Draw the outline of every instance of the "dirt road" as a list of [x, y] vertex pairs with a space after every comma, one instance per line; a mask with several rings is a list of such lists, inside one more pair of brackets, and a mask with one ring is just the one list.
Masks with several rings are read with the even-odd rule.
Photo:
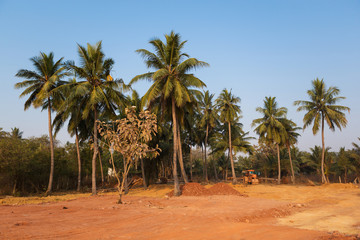
[[[155, 187], [148, 191], [137, 189], [124, 198], [126, 204], [120, 205], [116, 204], [117, 196], [113, 194], [91, 197], [86, 196], [73, 200], [36, 204], [14, 205], [0, 205], [0, 239], [215, 239], [278, 239], [357, 239], [353, 237], [331, 235], [328, 231], [341, 230], [346, 235], [346, 228], [336, 229], [319, 228], [323, 220], [339, 217], [341, 223], [346, 216], [354, 218], [354, 221], [346, 221], [348, 233], [356, 234], [360, 233], [357, 226], [360, 222], [359, 213], [354, 203], [360, 200], [359, 189], [340, 187], [328, 189], [324, 187], [260, 186], [243, 187], [239, 186], [235, 188], [240, 192], [247, 194], [251, 197], [235, 196], [186, 196], [170, 198], [164, 197], [170, 188], [166, 186]], [[15, 204], [16, 198], [0, 201], [4, 204]], [[332, 208], [335, 212], [323, 213]], [[314, 191], [321, 193], [314, 198]], [[333, 217], [324, 218], [325, 213]], [[341, 207], [348, 210], [342, 212]]]

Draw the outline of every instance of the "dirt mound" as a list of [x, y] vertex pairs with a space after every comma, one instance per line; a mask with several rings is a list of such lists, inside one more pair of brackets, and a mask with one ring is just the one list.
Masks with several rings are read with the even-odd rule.
[[243, 194], [242, 194], [230, 186], [224, 183], [218, 183], [209, 188], [208, 191], [209, 195], [234, 195], [239, 196], [248, 197], [247, 195]]
[[[188, 183], [184, 185], [179, 186], [182, 193], [181, 195], [184, 196], [204, 196], [209, 195], [208, 192], [208, 190], [203, 186], [198, 183]], [[167, 195], [170, 197], [174, 196], [174, 191], [172, 191]]]
[[[181, 185], [180, 187], [182, 194], [182, 196], [200, 196], [221, 195], [233, 195], [247, 197], [249, 196], [242, 194], [230, 186], [224, 183], [218, 183], [211, 187], [211, 188], [207, 189], [203, 186], [198, 183], [188, 183], [184, 185]], [[172, 191], [167, 195], [170, 197], [174, 196], [174, 191]]]

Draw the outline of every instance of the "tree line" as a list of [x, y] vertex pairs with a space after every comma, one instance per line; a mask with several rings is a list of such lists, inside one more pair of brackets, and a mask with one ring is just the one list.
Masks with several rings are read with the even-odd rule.
[[[74, 151], [77, 157], [77, 189], [80, 190], [83, 178], [82, 165], [84, 158], [81, 154], [81, 145], [91, 151], [91, 179], [92, 195], [97, 193], [97, 159], [109, 158], [109, 148], [103, 145], [103, 137], [99, 136], [97, 122], [109, 122], [124, 118], [126, 107], [135, 106], [138, 112], [146, 109], [157, 116], [157, 135], [149, 142], [152, 147], [159, 146], [161, 151], [158, 157], [150, 156], [143, 160], [142, 169], [144, 181], [161, 177], [174, 179], [174, 195], [180, 195], [179, 176], [185, 183], [194, 179], [193, 173], [201, 168], [203, 181], [209, 181], [209, 175], [216, 180], [219, 174], [227, 177], [227, 170], [231, 171], [231, 181], [236, 185], [239, 172], [245, 166], [260, 169], [269, 176], [274, 176], [276, 172], [279, 184], [282, 173], [290, 173], [292, 182], [295, 182], [295, 176], [303, 172], [320, 174], [322, 183], [327, 183], [333, 165], [327, 162], [327, 150], [324, 140], [324, 129], [326, 124], [332, 130], [346, 126], [347, 122], [345, 114], [350, 108], [337, 104], [343, 97], [339, 96], [340, 90], [335, 87], [327, 87], [324, 81], [319, 79], [312, 80], [312, 89], [307, 91], [310, 100], [294, 102], [299, 111], [305, 111], [303, 129], [312, 126], [314, 136], [321, 128], [322, 138], [320, 172], [318, 172], [318, 160], [310, 161], [312, 155], [305, 154], [300, 158], [295, 154], [300, 152], [295, 146], [300, 135], [298, 126], [286, 116], [287, 108], [277, 106], [276, 97], [265, 97], [263, 106], [256, 109], [262, 116], [254, 120], [252, 125], [259, 137], [257, 147], [250, 144], [249, 132], [245, 132], [240, 121], [241, 117], [240, 98], [225, 88], [215, 100], [214, 94], [204, 90], [206, 84], [192, 73], [195, 69], [210, 66], [205, 62], [191, 57], [182, 50], [187, 41], [182, 41], [179, 34], [172, 32], [165, 36], [165, 42], [158, 38], [149, 41], [154, 51], [143, 49], [137, 50], [146, 65], [151, 71], [134, 77], [129, 84], [125, 84], [122, 79], [115, 79], [112, 74], [114, 62], [111, 58], [106, 58], [102, 50], [102, 42], [84, 47], [78, 44], [79, 65], [71, 60], [66, 61], [62, 58], [55, 60], [53, 53], [47, 54], [41, 52], [39, 56], [31, 58], [35, 70], [20, 69], [15, 76], [26, 79], [15, 84], [15, 88], [25, 88], [19, 97], [28, 96], [24, 106], [25, 111], [31, 106], [48, 111], [49, 148], [50, 156], [49, 166], [50, 170], [46, 193], [52, 193], [54, 173], [56, 167], [55, 160], [56, 150], [63, 148], [54, 146], [54, 136], [67, 122], [67, 129], [71, 136], [75, 136]], [[346, 174], [358, 174], [358, 153], [356, 147], [349, 153], [344, 149], [347, 161], [343, 160], [346, 166]], [[147, 80], [152, 83], [147, 92], [141, 98], [131, 86], [140, 80]], [[289, 159], [289, 171], [284, 169], [285, 159]], [[273, 167], [274, 155], [277, 160], [277, 172]], [[302, 161], [309, 163], [308, 167], [301, 168]], [[136, 172], [138, 166], [133, 164], [132, 168]], [[10, 142], [9, 137], [5, 135], [6, 142]], [[247, 153], [247, 158], [238, 154]], [[196, 160], [195, 155], [201, 156]], [[56, 114], [53, 120], [52, 113]]]

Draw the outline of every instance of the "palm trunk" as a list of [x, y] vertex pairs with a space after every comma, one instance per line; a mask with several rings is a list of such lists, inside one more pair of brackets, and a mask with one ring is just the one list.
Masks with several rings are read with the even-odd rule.
[[147, 184], [145, 174], [143, 159], [144, 158], [140, 157], [141, 167], [143, 181], [143, 185], [145, 190], [147, 189]]
[[[123, 159], [124, 170], [122, 189], [124, 190], [124, 194], [128, 194], [129, 190], [128, 178], [127, 176], [128, 170], [127, 172], [128, 167], [129, 164], [129, 170], [130, 168], [130, 167], [129, 163], [127, 162], [126, 161], [124, 157]], [[121, 199], [121, 194], [120, 196], [120, 201]], [[121, 192], [122, 194], [122, 191]]]
[[225, 166], [225, 179], [223, 180], [227, 181], [228, 177], [228, 167], [229, 155], [229, 151], [228, 153], [227, 160]]
[[229, 120], [228, 124], [229, 136], [229, 152], [231, 164], [232, 172], [232, 184], [237, 184], [237, 181], [235, 173], [233, 157], [232, 153], [232, 149], [231, 132], [231, 125]]
[[293, 166], [292, 162], [291, 153], [290, 146], [289, 144], [287, 145], [289, 157], [291, 169], [292, 176], [292, 180], [291, 178], [293, 184], [295, 184], [295, 178]]
[[324, 166], [325, 150], [324, 133], [324, 118], [322, 115], [322, 149], [321, 166], [322, 181], [323, 185], [325, 183], [327, 183], [327, 181], [325, 177]]
[[178, 156], [180, 165], [181, 173], [185, 183], [187, 183], [189, 182], [187, 177], [184, 165], [182, 154], [181, 135], [180, 137], [180, 127], [178, 123], [177, 128], [177, 137], [178, 145], [177, 143], [178, 149]]
[[78, 160], [78, 178], [77, 191], [79, 192], [81, 188], [81, 160], [79, 144], [79, 138], [77, 129], [75, 129], [76, 141], [77, 156]]
[[190, 167], [190, 180], [191, 182], [193, 177], [192, 174], [193, 174], [192, 169], [192, 164], [193, 166], [192, 160], [192, 156], [191, 145], [190, 147], [189, 153]]
[[207, 183], [208, 181], [207, 166], [207, 147], [208, 131], [208, 125], [207, 123], [206, 129], [206, 133], [204, 147], [205, 152], [204, 161], [204, 178]]
[[345, 166], [344, 180], [345, 183], [347, 183], [347, 169]]
[[96, 161], [98, 149], [97, 142], [97, 111], [95, 108], [94, 113], [94, 130], [93, 128], [94, 136], [94, 151], [92, 161], [92, 195], [96, 195], [97, 194], [96, 189]]
[[178, 196], [181, 195], [180, 187], [179, 184], [179, 180], [177, 174], [177, 142], [178, 144], [177, 137], [177, 122], [175, 104], [175, 100], [173, 96], [172, 101], [172, 112], [173, 130], [173, 169], [174, 187], [174, 196]]
[[205, 169], [204, 164], [205, 166], [204, 152], [204, 147], [202, 143], [201, 144], [201, 157], [203, 161], [203, 178], [205, 175]]
[[279, 145], [280, 144], [276, 143], [277, 150], [278, 164], [278, 181], [277, 181], [279, 185], [281, 182], [281, 173], [280, 158], [280, 154]]
[[216, 163], [214, 159], [213, 160], [214, 171], [215, 177], [215, 181], [218, 181], [219, 180], [217, 171], [216, 167]]
[[48, 121], [49, 133], [50, 145], [51, 163], [50, 173], [48, 187], [46, 193], [45, 193], [46, 195], [51, 193], [52, 192], [52, 188], [54, 172], [54, 147], [52, 131], [52, 126], [51, 113], [51, 109], [50, 96], [48, 99]]
[[102, 187], [104, 187], [104, 178], [103, 169], [101, 155], [100, 149], [98, 152], [99, 160], [100, 167], [101, 173]]

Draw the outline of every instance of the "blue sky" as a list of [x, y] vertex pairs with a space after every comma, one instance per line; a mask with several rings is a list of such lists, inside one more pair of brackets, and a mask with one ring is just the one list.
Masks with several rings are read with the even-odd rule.
[[[36, 109], [23, 110], [25, 98], [19, 99], [21, 90], [14, 90], [14, 84], [21, 80], [14, 76], [19, 69], [33, 69], [29, 59], [42, 51], [46, 53], [53, 51], [56, 58], [62, 57], [77, 61], [76, 43], [83, 45], [102, 40], [105, 54], [115, 60], [114, 75], [128, 83], [133, 76], [148, 71], [139, 55], [135, 53], [135, 49], [144, 48], [151, 50], [148, 41], [155, 37], [161, 38], [172, 30], [181, 34], [183, 40], [189, 40], [184, 50], [191, 56], [210, 63], [210, 67], [198, 70], [194, 73], [207, 84], [207, 89], [218, 95], [222, 89], [227, 88], [241, 98], [242, 120], [244, 130], [255, 136], [251, 127], [252, 120], [261, 116], [254, 109], [263, 104], [264, 96], [275, 96], [280, 106], [288, 107], [288, 117], [301, 126], [304, 112], [298, 113], [293, 105], [294, 100], [307, 100], [306, 91], [311, 88], [311, 81], [317, 77], [323, 78], [328, 86], [338, 86], [346, 99], [340, 103], [351, 108], [351, 113], [347, 114], [348, 126], [342, 131], [337, 130], [333, 133], [327, 129], [325, 133], [326, 145], [335, 150], [343, 146], [351, 149], [351, 142], [355, 142], [360, 135], [359, 121], [360, 117], [359, 95], [360, 83], [360, 1], [303, 0], [283, 1], [256, 0], [251, 1], [90, 1], [13, 1], [0, 0], [0, 83], [0, 127], [7, 131], [14, 127], [20, 128], [26, 137], [47, 134], [47, 113]], [[306, 129], [299, 140], [299, 149], [306, 150], [315, 145], [321, 145], [320, 135], [313, 136], [310, 128]], [[145, 93], [149, 83], [143, 82], [134, 86], [141, 94]], [[57, 138], [64, 143], [71, 139], [64, 129]]]

